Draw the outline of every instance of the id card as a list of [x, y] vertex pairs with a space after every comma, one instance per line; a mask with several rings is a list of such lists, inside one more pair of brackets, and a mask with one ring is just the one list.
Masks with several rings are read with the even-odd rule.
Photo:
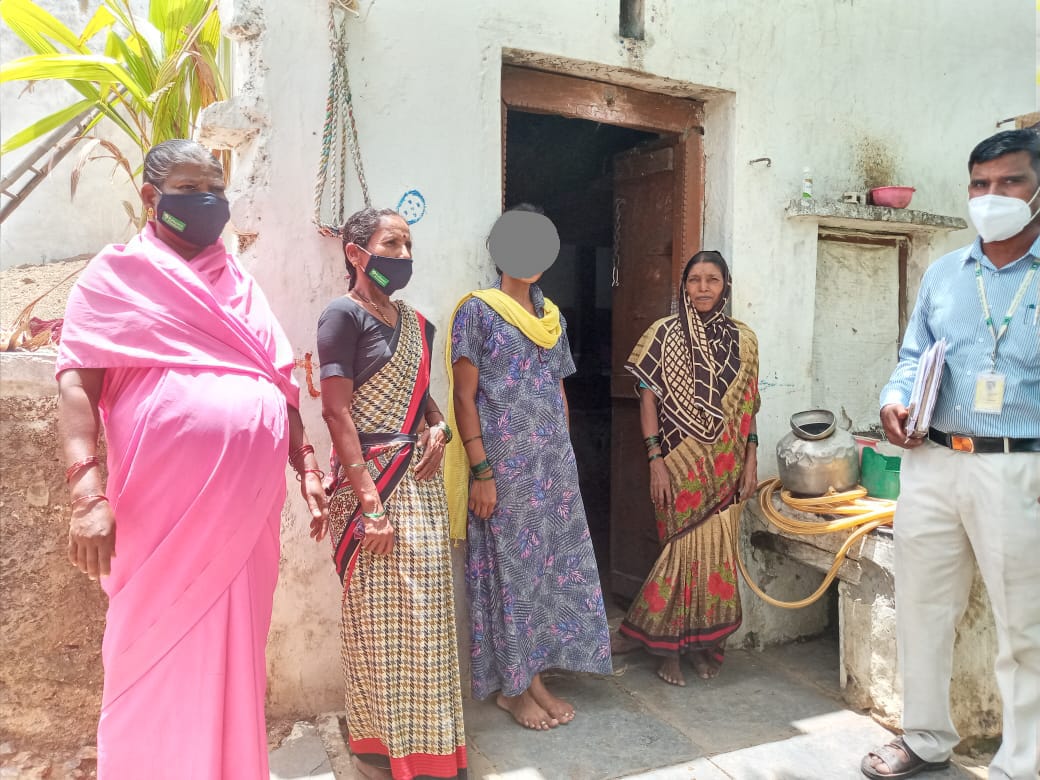
[[974, 399], [974, 411], [978, 413], [995, 414], [1001, 414], [1005, 388], [1005, 374], [993, 372], [980, 372], [977, 376]]

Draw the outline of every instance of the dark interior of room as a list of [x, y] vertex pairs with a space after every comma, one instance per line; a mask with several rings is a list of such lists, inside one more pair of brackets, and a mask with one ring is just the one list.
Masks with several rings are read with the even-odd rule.
[[609, 386], [611, 351], [611, 273], [613, 258], [613, 158], [617, 154], [658, 138], [655, 134], [582, 120], [509, 110], [506, 139], [506, 175], [505, 202], [508, 207], [524, 202], [540, 206], [560, 231], [561, 249], [559, 258], [539, 282], [544, 292], [559, 305], [568, 325], [568, 338], [578, 373], [564, 381], [571, 412], [571, 436], [577, 460], [582, 495], [601, 572], [608, 572], [610, 500], [610, 442], [611, 412]]

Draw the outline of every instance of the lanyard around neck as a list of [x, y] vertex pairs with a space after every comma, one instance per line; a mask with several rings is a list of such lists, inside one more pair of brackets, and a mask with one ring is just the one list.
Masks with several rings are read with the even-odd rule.
[[995, 326], [990, 308], [988, 303], [982, 278], [982, 268], [981, 261], [976, 257], [975, 277], [977, 284], [979, 297], [986, 323], [993, 338], [993, 350], [991, 354], [991, 361], [995, 372], [998, 346], [1019, 306], [1024, 298], [1032, 279], [1040, 265], [1040, 260], [1033, 260], [1029, 269], [1011, 302], [1010, 306], [998, 330]]

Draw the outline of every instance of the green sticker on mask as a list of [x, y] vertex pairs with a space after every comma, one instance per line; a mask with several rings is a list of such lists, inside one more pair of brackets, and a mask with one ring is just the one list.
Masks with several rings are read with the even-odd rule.
[[161, 216], [161, 220], [178, 232], [183, 232], [187, 224], [166, 212], [164, 211]]
[[381, 287], [386, 287], [390, 280], [384, 275], [374, 268], [369, 268], [367, 274]]

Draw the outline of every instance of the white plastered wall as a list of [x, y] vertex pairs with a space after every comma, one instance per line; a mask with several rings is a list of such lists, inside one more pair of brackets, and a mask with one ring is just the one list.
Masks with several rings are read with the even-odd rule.
[[[993, 132], [995, 120], [1033, 109], [1035, 9], [1023, 0], [925, 0], [921, 2], [836, 0], [647, 1], [645, 43], [629, 44], [617, 38], [617, 3], [600, 0], [442, 0], [361, 0], [360, 18], [351, 22], [349, 60], [362, 155], [374, 205], [394, 207], [404, 192], [417, 188], [428, 202], [426, 216], [413, 227], [416, 266], [406, 297], [438, 325], [441, 349], [448, 314], [458, 296], [489, 279], [483, 239], [500, 209], [501, 165], [499, 80], [504, 49], [509, 57], [644, 85], [686, 84], [686, 93], [705, 97], [706, 193], [704, 243], [731, 258], [735, 279], [734, 314], [758, 331], [762, 361], [762, 477], [773, 471], [770, 454], [790, 415], [810, 404], [817, 227], [784, 219], [783, 206], [798, 193], [803, 167], [811, 166], [820, 199], [861, 188], [869, 171], [886, 170], [894, 183], [916, 186], [914, 208], [964, 217], [967, 154], [974, 143]], [[236, 124], [235, 110], [260, 130], [251, 141], [242, 131], [228, 135], [238, 152], [235, 227], [258, 235], [244, 255], [301, 355], [314, 349], [315, 322], [326, 302], [344, 291], [339, 242], [318, 236], [310, 221], [328, 77], [327, 4], [322, 0], [226, 0], [222, 15], [239, 38], [241, 95], [220, 123]], [[283, 527], [283, 561], [269, 650], [271, 715], [314, 712], [342, 707], [338, 633], [339, 592], [326, 547], [312, 544], [299, 500], [289, 502]], [[318, 401], [304, 396], [303, 416], [320, 452], [329, 448]], [[447, 401], [443, 364], [435, 359], [433, 394], [442, 405]], [[969, 241], [966, 233], [935, 240], [931, 255]], [[927, 258], [910, 258], [913, 289]], [[350, 211], [363, 205], [356, 185], [351, 192]], [[770, 156], [770, 166], [747, 161]]]

